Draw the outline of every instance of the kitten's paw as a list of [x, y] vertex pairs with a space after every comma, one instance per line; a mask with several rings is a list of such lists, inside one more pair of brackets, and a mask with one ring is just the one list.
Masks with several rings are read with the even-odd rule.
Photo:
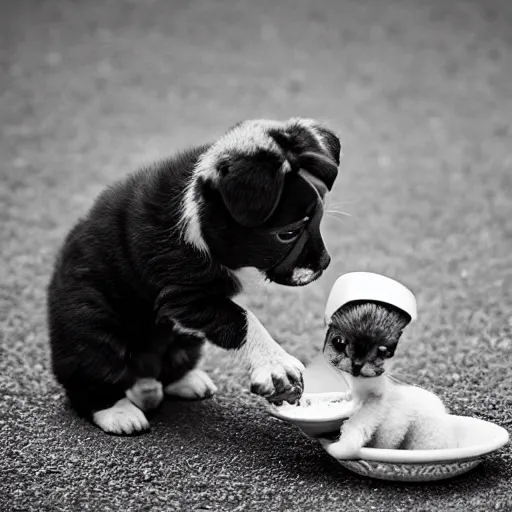
[[176, 382], [169, 384], [164, 390], [165, 394], [192, 400], [198, 400], [212, 397], [216, 393], [218, 388], [204, 371], [196, 369], [187, 373], [183, 378]]
[[352, 459], [356, 458], [361, 447], [359, 443], [343, 441], [344, 440], [335, 440], [335, 441], [323, 438], [318, 439], [328, 454], [337, 459]]
[[127, 398], [144, 411], [155, 409], [159, 406], [163, 399], [163, 391], [162, 384], [154, 378], [142, 378], [137, 380], [135, 384], [131, 388], [126, 391]]
[[142, 411], [127, 398], [123, 398], [111, 407], [107, 409], [96, 411], [93, 415], [93, 420], [104, 432], [121, 435], [128, 435], [144, 431], [149, 429], [149, 423]]

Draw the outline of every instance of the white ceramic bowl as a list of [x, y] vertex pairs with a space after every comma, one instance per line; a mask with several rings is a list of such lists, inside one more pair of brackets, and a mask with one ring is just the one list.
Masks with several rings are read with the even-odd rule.
[[[288, 404], [284, 404], [280, 406], [270, 404], [268, 410], [271, 415], [279, 419], [292, 424], [298, 427], [309, 437], [319, 437], [339, 432], [342, 424], [353, 412], [356, 406], [349, 393], [343, 392], [329, 392], [325, 393], [304, 393], [300, 401], [301, 405], [297, 406]], [[326, 408], [321, 406], [321, 402], [326, 402], [337, 399], [341, 399], [341, 402], [333, 404]], [[313, 405], [307, 406], [301, 406], [309, 400]]]
[[[509, 439], [509, 434], [505, 429], [493, 423], [472, 417], [456, 416], [451, 416], [458, 441], [458, 447], [450, 449], [430, 450], [400, 450], [363, 448], [359, 451], [354, 460], [337, 460], [341, 465], [358, 474], [384, 480], [407, 481], [434, 481], [454, 477], [467, 472], [475, 467], [482, 461], [483, 457], [497, 450], [506, 444]], [[329, 454], [329, 445], [325, 449]]]
[[[340, 464], [358, 474], [380, 479], [400, 481], [431, 481], [449, 478], [465, 473], [478, 465], [484, 457], [505, 445], [509, 439], [509, 433], [498, 425], [472, 417], [451, 416], [458, 441], [458, 448], [437, 450], [392, 450], [368, 448], [362, 448], [354, 460], [337, 460]], [[304, 397], [313, 396], [335, 396], [348, 391], [348, 385], [341, 375], [333, 370], [321, 355], [320, 355], [306, 367], [304, 374], [305, 390]], [[309, 412], [308, 417], [286, 414], [286, 410], [270, 406], [269, 412], [274, 416], [297, 426], [309, 437], [322, 437], [339, 430], [343, 422], [351, 413], [356, 404], [352, 403], [347, 409], [340, 410], [333, 414], [312, 419]]]
[[411, 321], [415, 320], [417, 316], [417, 306], [415, 296], [410, 290], [400, 283], [394, 280], [379, 274], [364, 272], [353, 272], [342, 275], [337, 279], [332, 288], [326, 304], [325, 313], [326, 322], [329, 323], [333, 314], [341, 307], [350, 302], [363, 300], [364, 301], [375, 301], [390, 304], [400, 309], [405, 312], [411, 317]]

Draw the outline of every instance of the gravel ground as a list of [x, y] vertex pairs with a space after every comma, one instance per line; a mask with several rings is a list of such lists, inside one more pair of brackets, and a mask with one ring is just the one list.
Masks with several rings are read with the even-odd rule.
[[324, 225], [333, 257], [331, 269], [322, 280], [303, 289], [258, 288], [245, 300], [289, 351], [307, 362], [319, 352], [323, 336], [322, 311], [329, 287], [339, 272], [370, 269], [400, 279], [418, 294], [420, 318], [408, 331], [397, 356], [397, 374], [441, 394], [453, 412], [492, 420], [510, 430], [512, 425], [512, 312], [512, 152], [512, 2], [504, 1], [269, 1], [9, 1], [2, 3], [1, 33], [0, 248], [0, 431], [1, 511], [261, 511], [459, 511], [512, 510], [512, 453], [507, 446], [469, 475], [439, 484], [411, 485], [372, 481], [347, 472], [295, 429], [268, 418], [259, 399], [248, 394], [245, 374], [218, 349], [211, 349], [204, 365], [220, 388], [217, 398], [201, 403], [167, 402], [154, 418], [150, 434], [132, 438], [108, 437], [70, 411], [50, 372], [45, 321], [45, 288], [56, 249], [67, 231], [104, 186], [141, 165], [188, 145], [213, 139], [238, 120], [263, 116], [277, 118], [299, 115], [325, 119], [342, 134], [345, 155], [331, 205], [353, 216], [326, 219]]

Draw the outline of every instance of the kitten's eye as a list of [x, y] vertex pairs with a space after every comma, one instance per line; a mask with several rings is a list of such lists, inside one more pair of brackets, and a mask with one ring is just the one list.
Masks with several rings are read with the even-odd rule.
[[340, 352], [344, 350], [346, 345], [346, 341], [341, 337], [339, 336], [335, 336], [332, 340], [332, 342], [331, 342], [334, 348]]
[[390, 355], [391, 355], [389, 350], [388, 347], [384, 346], [379, 346], [378, 348], [378, 352], [381, 357], [390, 357]]

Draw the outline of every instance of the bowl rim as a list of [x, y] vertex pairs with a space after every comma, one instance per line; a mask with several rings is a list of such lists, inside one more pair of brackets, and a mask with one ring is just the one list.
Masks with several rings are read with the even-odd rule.
[[465, 447], [431, 450], [403, 450], [368, 448], [361, 448], [353, 459], [389, 463], [421, 464], [426, 463], [441, 463], [453, 462], [471, 459], [479, 457], [497, 450], [509, 442], [509, 433], [502, 427], [494, 423], [482, 419], [469, 416], [449, 415], [455, 418], [463, 418], [463, 421], [479, 422], [492, 425], [497, 434], [490, 440], [486, 442]]
[[[350, 407], [346, 407], [343, 411], [327, 416], [321, 416], [313, 418], [311, 417], [306, 417], [290, 416], [279, 412], [279, 407], [269, 403], [268, 410], [269, 414], [275, 417], [293, 424], [306, 424], [311, 425], [324, 423], [346, 419], [352, 414], [357, 405], [357, 403], [352, 399], [345, 402], [352, 405]], [[348, 392], [343, 392], [318, 392], [304, 393], [301, 397], [306, 397], [311, 395], [324, 396], [333, 396], [346, 395]]]

